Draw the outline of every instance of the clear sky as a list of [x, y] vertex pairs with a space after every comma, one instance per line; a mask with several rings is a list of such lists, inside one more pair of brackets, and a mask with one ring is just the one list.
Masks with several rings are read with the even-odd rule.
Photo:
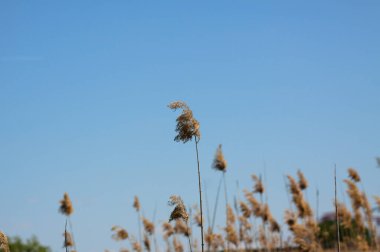
[[[271, 210], [282, 223], [283, 212], [288, 206], [283, 179], [284, 173], [293, 175], [301, 168], [310, 182], [308, 198], [314, 207], [316, 187], [320, 189], [320, 213], [331, 210], [333, 195], [333, 167], [336, 162], [339, 181], [345, 177], [347, 167], [354, 167], [360, 172], [368, 195], [380, 195], [380, 169], [376, 167], [375, 157], [380, 155], [380, 1], [79, 1], [0, 1], [0, 228], [8, 234], [29, 237], [34, 234], [54, 251], [62, 251], [64, 217], [58, 213], [59, 201], [66, 191], [72, 197], [75, 211], [72, 217], [78, 250], [82, 252], [114, 250], [123, 246], [112, 240], [110, 228], [117, 223], [137, 235], [136, 216], [132, 207], [133, 195], [139, 196], [146, 216], [151, 219], [156, 208], [156, 222], [166, 220], [171, 210], [166, 203], [171, 194], [181, 195], [188, 206], [198, 202], [197, 178], [194, 141], [186, 144], [173, 142], [176, 113], [169, 110], [166, 105], [173, 100], [186, 100], [201, 125], [200, 157], [202, 178], [206, 185], [210, 206], [214, 200], [219, 174], [210, 168], [217, 145], [223, 143], [223, 151], [228, 162], [227, 181], [231, 200], [236, 191], [236, 180], [241, 189], [253, 186], [249, 176], [253, 173], [265, 175]], [[346, 186], [339, 182], [339, 195], [341, 199]], [[218, 218], [223, 218], [221, 209]]]

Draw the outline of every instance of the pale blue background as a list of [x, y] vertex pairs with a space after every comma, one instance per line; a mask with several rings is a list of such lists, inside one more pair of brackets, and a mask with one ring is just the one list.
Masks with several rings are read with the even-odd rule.
[[[315, 208], [315, 189], [320, 188], [320, 213], [332, 210], [333, 191], [333, 165], [337, 164], [339, 180], [346, 177], [345, 169], [352, 166], [360, 172], [368, 195], [380, 195], [380, 169], [376, 168], [375, 157], [380, 155], [380, 73], [380, 1], [96, 1], [4, 1], [0, 1], [0, 229], [11, 235], [20, 235], [25, 238], [35, 234], [55, 251], [62, 251], [64, 219], [58, 212], [59, 201], [66, 190], [71, 196], [75, 209], [72, 219], [79, 252], [102, 251], [107, 248], [115, 251], [123, 245], [111, 240], [110, 226], [118, 224], [137, 234], [136, 216], [131, 206], [135, 194], [139, 195], [145, 215], [151, 219], [157, 206], [157, 221], [166, 219], [171, 209], [165, 204], [171, 194], [180, 194], [189, 206], [198, 202], [194, 143], [182, 144], [173, 141], [176, 114], [165, 106], [170, 102], [178, 99], [187, 101], [201, 125], [200, 158], [203, 179], [206, 183], [210, 204], [214, 200], [219, 174], [210, 168], [217, 145], [221, 142], [228, 164], [227, 180], [231, 202], [238, 180], [241, 188], [251, 188], [250, 173], [266, 174], [269, 202], [275, 216], [282, 222], [283, 211], [288, 207], [283, 178], [284, 173], [294, 175], [297, 169], [302, 169], [311, 184], [306, 196]], [[339, 197], [346, 187], [339, 182]], [[223, 223], [223, 210], [217, 218]]]

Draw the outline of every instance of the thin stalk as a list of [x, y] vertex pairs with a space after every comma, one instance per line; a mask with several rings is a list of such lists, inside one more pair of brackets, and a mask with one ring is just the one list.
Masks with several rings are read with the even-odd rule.
[[218, 187], [217, 192], [214, 208], [213, 215], [212, 223], [211, 228], [212, 233], [214, 228], [216, 215], [217, 207], [219, 199], [220, 190], [222, 182], [223, 177], [221, 176]]
[[335, 198], [335, 205], [336, 223], [336, 230], [337, 242], [337, 246], [338, 252], [340, 252], [340, 238], [339, 221], [338, 209], [337, 196], [337, 191], [336, 174], [336, 165], [335, 163], [334, 174], [334, 178]]
[[68, 252], [67, 239], [67, 220], [66, 218], [65, 227], [65, 232], [64, 239], [66, 240], [64, 240], [66, 252]]
[[191, 237], [190, 238], [191, 235], [188, 223], [188, 220], [186, 223], [188, 236], [188, 240], [190, 249], [190, 252], [192, 252], [192, 248]]
[[141, 245], [142, 243], [142, 239], [141, 224], [141, 214], [139, 209], [137, 212], [138, 223], [139, 235], [139, 241]]
[[71, 221], [70, 217], [68, 217], [69, 226], [71, 233], [72, 240], [73, 242], [74, 250], [77, 251], [75, 239], [74, 238], [74, 234]]
[[210, 227], [211, 221], [209, 207], [209, 203], [208, 198], [207, 189], [205, 181], [203, 182], [204, 186], [205, 196], [206, 203], [206, 207], [207, 217], [208, 224]]
[[[225, 201], [226, 217], [226, 228], [228, 225], [228, 204], [227, 189], [225, 177], [225, 172], [223, 172], [223, 177], [224, 191]], [[227, 241], [227, 250], [228, 252], [230, 248], [229, 247], [229, 242], [227, 239], [226, 243]]]
[[203, 216], [202, 199], [201, 181], [200, 168], [200, 166], [198, 150], [198, 140], [196, 136], [194, 136], [195, 138], [196, 153], [197, 159], [198, 177], [199, 196], [200, 198], [200, 205], [201, 223], [201, 242], [202, 252], [204, 252], [204, 245], [203, 228]]

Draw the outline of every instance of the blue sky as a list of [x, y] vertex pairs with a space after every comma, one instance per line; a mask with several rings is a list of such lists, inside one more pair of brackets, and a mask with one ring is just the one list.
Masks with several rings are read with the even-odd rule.
[[[198, 203], [195, 152], [194, 142], [183, 144], [173, 142], [176, 114], [165, 106], [176, 99], [186, 101], [201, 124], [202, 137], [200, 144], [201, 171], [211, 205], [214, 198], [219, 177], [210, 167], [217, 145], [221, 143], [228, 163], [227, 181], [231, 197], [236, 191], [236, 180], [241, 188], [251, 188], [250, 173], [265, 174], [270, 206], [275, 216], [281, 220], [288, 203], [284, 189], [283, 174], [296, 174], [297, 169], [302, 169], [310, 183], [308, 198], [313, 205], [316, 187], [320, 190], [320, 213], [331, 210], [333, 191], [333, 167], [336, 162], [339, 180], [345, 179], [347, 167], [355, 167], [362, 176], [368, 195], [380, 195], [380, 169], [376, 168], [375, 156], [380, 156], [380, 74], [380, 3], [375, 1], [154, 1], [0, 1], [0, 168], [1, 172], [0, 195], [2, 199], [0, 229], [11, 235], [29, 237], [33, 234], [56, 251], [61, 251], [64, 217], [58, 213], [58, 202], [67, 191], [73, 200], [75, 211], [72, 218], [79, 251], [102, 251], [107, 248], [114, 251], [122, 246], [111, 239], [110, 227], [116, 224], [124, 226], [132, 233], [137, 233], [136, 216], [131, 206], [134, 194], [139, 196], [146, 216], [152, 218], [155, 208], [157, 222], [167, 218], [171, 209], [165, 204], [171, 194], [180, 194], [188, 205]], [[340, 198], [346, 186], [339, 182]], [[221, 209], [219, 219], [223, 218]]]

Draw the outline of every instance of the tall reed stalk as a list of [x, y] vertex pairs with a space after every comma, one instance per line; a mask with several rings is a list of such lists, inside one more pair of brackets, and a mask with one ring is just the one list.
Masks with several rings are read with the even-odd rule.
[[182, 113], [180, 115], [176, 120], [177, 121], [176, 130], [177, 134], [174, 139], [176, 141], [185, 143], [192, 140], [194, 137], [195, 143], [196, 154], [197, 162], [198, 182], [199, 200], [200, 204], [201, 222], [201, 242], [202, 252], [204, 252], [204, 246], [203, 223], [203, 217], [202, 196], [201, 181], [200, 166], [199, 157], [198, 144], [200, 139], [199, 122], [194, 118], [191, 109], [187, 105], [187, 104], [181, 101], [177, 101], [169, 104], [169, 108], [174, 110], [181, 109]]

